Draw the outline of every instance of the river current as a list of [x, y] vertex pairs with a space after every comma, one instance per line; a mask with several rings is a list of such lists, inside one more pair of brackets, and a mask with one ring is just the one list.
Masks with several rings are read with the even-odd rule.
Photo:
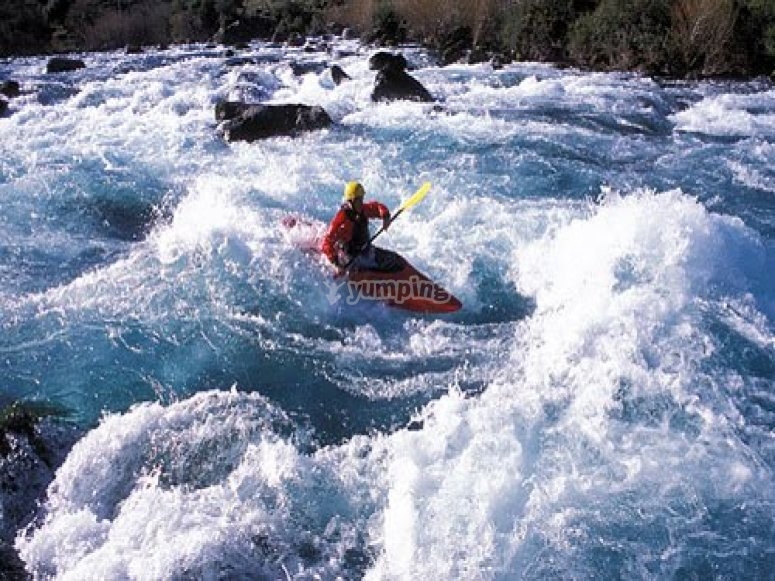
[[[374, 49], [336, 40], [324, 50], [287, 49], [256, 43], [232, 56], [219, 47], [177, 47], [164, 52], [87, 54], [81, 71], [46, 76], [42, 57], [1, 61], [0, 76], [19, 80], [24, 90], [0, 121], [0, 388], [6, 400], [42, 401], [57, 406], [83, 433], [58, 470], [32, 522], [16, 532], [14, 544], [28, 572], [42, 579], [771, 579], [775, 550], [775, 86], [772, 82], [668, 82], [628, 73], [591, 73], [539, 64], [439, 66], [422, 48], [402, 47], [414, 75], [439, 103], [371, 103], [374, 74], [367, 62]], [[291, 213], [321, 227], [334, 215], [348, 180], [361, 180], [369, 196], [395, 209], [426, 180], [433, 188], [379, 239], [460, 298], [465, 307], [453, 315], [419, 316], [370, 301], [329, 301], [330, 271], [280, 224]], [[250, 143], [226, 143], [219, 134], [213, 108], [220, 99], [322, 105], [335, 122], [332, 129]], [[339, 64], [352, 79], [336, 86], [329, 65]]]

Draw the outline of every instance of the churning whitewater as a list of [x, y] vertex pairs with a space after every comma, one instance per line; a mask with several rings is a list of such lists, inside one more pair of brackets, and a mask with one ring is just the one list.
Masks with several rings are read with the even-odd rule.
[[[775, 86], [770, 82], [664, 82], [633, 74], [596, 74], [535, 64], [439, 66], [422, 48], [402, 48], [416, 77], [439, 103], [372, 103], [371, 49], [340, 39], [315, 51], [256, 44], [231, 57], [220, 47], [190, 46], [139, 55], [87, 54], [81, 71], [45, 76], [41, 57], [0, 61], [0, 77], [18, 79], [25, 90], [0, 121], [0, 384], [5, 399], [52, 403], [82, 432], [32, 513], [20, 522], [10, 518], [22, 492], [4, 489], [0, 498], [2, 533], [35, 579], [335, 579], [770, 578], [775, 540]], [[425, 181], [433, 183], [429, 195], [379, 238], [463, 301], [463, 309], [449, 316], [419, 316], [370, 301], [330, 301], [331, 273], [301, 235], [280, 227], [287, 215], [302, 216], [319, 230], [334, 216], [346, 181], [361, 180], [369, 196], [395, 209]], [[321, 105], [335, 121], [331, 129], [249, 143], [223, 141], [214, 116], [215, 103], [224, 100]], [[339, 64], [352, 79], [336, 85], [329, 70]]]

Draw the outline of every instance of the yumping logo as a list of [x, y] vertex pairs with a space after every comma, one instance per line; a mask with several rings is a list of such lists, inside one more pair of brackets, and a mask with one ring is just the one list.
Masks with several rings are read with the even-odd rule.
[[441, 305], [452, 302], [452, 296], [445, 290], [433, 282], [413, 274], [408, 279], [396, 280], [389, 279], [381, 280], [345, 280], [341, 282], [325, 282], [328, 289], [327, 298], [332, 305], [344, 298], [348, 305], [354, 305], [361, 300], [382, 301], [391, 304], [401, 305], [409, 301], [419, 301]]

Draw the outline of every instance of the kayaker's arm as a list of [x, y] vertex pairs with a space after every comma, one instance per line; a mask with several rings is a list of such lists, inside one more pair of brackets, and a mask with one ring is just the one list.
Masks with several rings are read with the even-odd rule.
[[382, 219], [383, 223], [383, 229], [387, 230], [391, 220], [390, 210], [382, 203], [375, 201], [363, 203], [363, 213], [370, 219]]
[[352, 238], [353, 232], [353, 224], [347, 217], [344, 211], [340, 210], [332, 221], [321, 243], [321, 250], [333, 264], [339, 264], [339, 254]]

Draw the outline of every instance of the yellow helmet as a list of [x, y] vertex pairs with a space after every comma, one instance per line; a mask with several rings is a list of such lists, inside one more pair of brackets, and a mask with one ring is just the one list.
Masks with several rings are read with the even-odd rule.
[[365, 191], [363, 187], [359, 182], [355, 181], [350, 181], [345, 185], [344, 190], [343, 199], [346, 201], [351, 201], [357, 198], [361, 198], [365, 196]]

